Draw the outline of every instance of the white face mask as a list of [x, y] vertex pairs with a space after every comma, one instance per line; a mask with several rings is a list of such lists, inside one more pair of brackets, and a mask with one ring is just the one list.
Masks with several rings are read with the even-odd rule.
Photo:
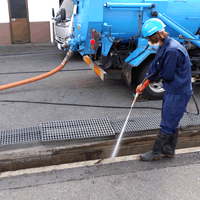
[[153, 43], [150, 41], [148, 41], [148, 44], [151, 46], [155, 47], [159, 46], [159, 42], [155, 43]]

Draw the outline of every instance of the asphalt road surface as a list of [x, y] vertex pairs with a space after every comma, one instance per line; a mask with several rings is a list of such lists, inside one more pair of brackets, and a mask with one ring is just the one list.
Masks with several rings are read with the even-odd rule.
[[[133, 95], [135, 88], [130, 88], [119, 81], [110, 80], [107, 82], [103, 82], [90, 68], [82, 59], [81, 55], [75, 55], [61, 71], [54, 75], [40, 81], [17, 87], [2, 91], [0, 91], [0, 111], [1, 115], [0, 122], [0, 130], [12, 129], [36, 126], [39, 126], [41, 122], [85, 119], [107, 117], [110, 119], [126, 118], [130, 109], [127, 109], [88, 107], [88, 105], [125, 107], [130, 108], [133, 99]], [[55, 68], [61, 63], [66, 53], [58, 51], [56, 47], [51, 45], [47, 46], [26, 44], [28, 45], [1, 46], [0, 51], [0, 64], [1, 68], [0, 79], [0, 85], [9, 83], [33, 77], [42, 74]], [[154, 107], [161, 108], [162, 101], [150, 101], [140, 96], [134, 107]], [[159, 114], [161, 110], [145, 109], [134, 109], [131, 114], [131, 117], [141, 116], [146, 115]], [[198, 104], [200, 101], [200, 86], [195, 86], [195, 93]], [[188, 111], [195, 112], [195, 107], [193, 101], [191, 100], [188, 107]], [[68, 104], [86, 105], [84, 107], [78, 106], [69, 106]], [[58, 105], [60, 104], [67, 104], [65, 105]]]
[[0, 199], [5, 200], [123, 200], [189, 200], [199, 200], [200, 192], [200, 160], [199, 147], [197, 153], [178, 154], [174, 159], [166, 158], [162, 158], [161, 160], [153, 162], [147, 162], [139, 161], [137, 158], [126, 161], [96, 165], [90, 165], [81, 167], [71, 168], [64, 167], [59, 169], [53, 169], [49, 171], [44, 171], [46, 168], [42, 168], [36, 173], [32, 173], [29, 169], [26, 174], [22, 174], [17, 176], [10, 176], [4, 173], [5, 177], [0, 179]]
[[[123, 162], [88, 166], [77, 168], [57, 170], [53, 170], [49, 172], [39, 172], [35, 174], [23, 174], [23, 175], [0, 178], [0, 199], [5, 200], [50, 200], [54, 199], [59, 200], [69, 199], [78, 200], [92, 200], [96, 199], [101, 200], [116, 200], [120, 199], [129, 200], [139, 199], [146, 200], [178, 200], [199, 200], [200, 194], [200, 157], [199, 152], [190, 153], [183, 155], [178, 155], [173, 159], [162, 158], [159, 162], [142, 162], [137, 159]], [[130, 107], [133, 99], [134, 89], [120, 83], [120, 81], [114, 81], [102, 82], [83, 60], [81, 56], [75, 55], [62, 71], [46, 79], [0, 92], [0, 130], [12, 129], [35, 126], [39, 126], [41, 122], [108, 117], [109, 119], [126, 118], [130, 109], [117, 109], [107, 108], [87, 107], [88, 105]], [[0, 49], [0, 64], [1, 68], [0, 79], [0, 85], [1, 85], [39, 75], [46, 71], [50, 71], [58, 66], [64, 58], [65, 53], [59, 52], [56, 47], [49, 45], [36, 45], [29, 44], [23, 45], [3, 46]], [[136, 102], [135, 107], [154, 107], [161, 108], [162, 101], [151, 101], [141, 98]], [[160, 114], [160, 110], [146, 109], [133, 109], [131, 117], [156, 114]], [[200, 87], [196, 86], [194, 90], [198, 105], [200, 102]], [[192, 99], [188, 106], [188, 111], [193, 112], [197, 112]], [[87, 105], [85, 106], [69, 106], [69, 104]]]

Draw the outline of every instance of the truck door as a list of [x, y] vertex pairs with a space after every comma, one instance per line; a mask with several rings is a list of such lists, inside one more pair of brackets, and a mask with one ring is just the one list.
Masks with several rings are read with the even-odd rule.
[[9, 4], [10, 16], [11, 37], [12, 44], [13, 43], [26, 43], [30, 42], [30, 31], [29, 24], [28, 13], [27, 0], [8, 0]]

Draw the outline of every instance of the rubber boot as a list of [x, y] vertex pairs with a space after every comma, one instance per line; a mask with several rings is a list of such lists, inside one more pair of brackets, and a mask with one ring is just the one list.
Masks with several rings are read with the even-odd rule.
[[165, 134], [160, 131], [157, 136], [153, 147], [152, 150], [146, 153], [140, 155], [140, 159], [144, 161], [149, 161], [156, 160], [160, 159], [160, 155], [162, 151], [165, 144], [170, 140], [172, 135], [166, 134]]
[[175, 151], [178, 140], [178, 135], [179, 131], [177, 128], [176, 131], [172, 136], [170, 140], [164, 145], [163, 150], [161, 153], [167, 156], [168, 157], [169, 157], [173, 158], [175, 155]]

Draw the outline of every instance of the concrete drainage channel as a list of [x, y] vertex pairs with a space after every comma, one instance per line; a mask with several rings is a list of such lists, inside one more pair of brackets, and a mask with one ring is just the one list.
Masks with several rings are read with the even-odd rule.
[[[0, 172], [53, 165], [100, 159], [109, 158], [111, 155], [117, 141], [117, 139], [125, 121], [125, 119], [120, 119], [110, 120], [107, 118], [100, 118], [98, 119], [72, 120], [68, 121], [48, 122], [43, 122], [40, 126], [27, 128], [7, 130], [0, 132]], [[121, 142], [120, 148], [118, 156], [134, 155], [143, 153], [149, 150], [152, 146], [159, 128], [161, 117], [160, 115], [153, 115], [149, 116], [130, 118], [126, 127], [124, 137]], [[180, 123], [180, 134], [177, 149], [200, 146], [200, 117], [188, 114], [185, 114]]]

